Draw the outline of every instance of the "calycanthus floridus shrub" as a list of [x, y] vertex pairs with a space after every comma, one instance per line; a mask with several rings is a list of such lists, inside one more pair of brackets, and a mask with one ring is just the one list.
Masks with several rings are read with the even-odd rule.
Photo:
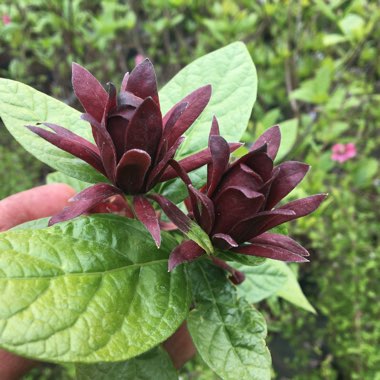
[[82, 189], [61, 212], [51, 218], [31, 222], [0, 235], [0, 346], [21, 355], [47, 361], [81, 363], [76, 365], [78, 378], [110, 378], [121, 375], [134, 379], [133, 371], [141, 369], [142, 378], [175, 379], [177, 374], [161, 345], [185, 320], [196, 349], [206, 363], [223, 379], [269, 379], [271, 370], [270, 355], [265, 343], [266, 325], [262, 316], [237, 290], [246, 277], [255, 275], [249, 271], [244, 275], [244, 268], [261, 267], [277, 260], [288, 262], [307, 262], [308, 251], [289, 237], [272, 230], [282, 224], [313, 212], [326, 196], [321, 194], [279, 205], [280, 201], [296, 187], [308, 170], [307, 164], [290, 161], [275, 166], [274, 162], [282, 137], [278, 126], [270, 128], [238, 160], [231, 157], [247, 124], [256, 95], [257, 82], [255, 68], [243, 43], [234, 43], [194, 61], [180, 72], [158, 93], [154, 69], [149, 60], [145, 60], [124, 76], [119, 92], [113, 84], [108, 84], [108, 91], [83, 67], [73, 63], [72, 79], [74, 92], [85, 110], [83, 114], [23, 84], [5, 79], [0, 79], [0, 114], [7, 128], [28, 151], [57, 170], [52, 176]]

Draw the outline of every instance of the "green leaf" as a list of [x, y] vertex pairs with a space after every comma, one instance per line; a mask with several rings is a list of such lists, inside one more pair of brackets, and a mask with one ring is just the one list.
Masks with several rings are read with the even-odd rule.
[[66, 128], [91, 141], [91, 128], [88, 123], [80, 119], [80, 112], [57, 100], [34, 89], [24, 84], [11, 80], [0, 78], [0, 116], [8, 130], [21, 145], [38, 159], [57, 170], [75, 178], [91, 183], [108, 181], [102, 175], [89, 165], [81, 160], [65, 152], [46, 141], [25, 128], [25, 125], [32, 125], [41, 122], [48, 122], [57, 124]]
[[188, 319], [188, 327], [194, 343], [199, 353], [208, 366], [224, 380], [261, 380], [270, 379], [271, 369], [271, 363], [270, 354], [265, 343], [266, 331], [266, 324], [263, 316], [243, 299], [238, 299], [234, 288], [221, 270], [205, 260], [192, 263], [189, 267], [189, 274], [191, 279], [194, 298], [195, 307], [190, 313]]
[[352, 171], [353, 182], [360, 188], [364, 188], [367, 186], [371, 185], [371, 182], [376, 174], [378, 173], [379, 169], [379, 163], [377, 159], [373, 158], [365, 158], [360, 161], [356, 167]]
[[168, 256], [177, 242], [164, 232], [161, 249], [159, 251], [143, 226], [137, 221], [110, 214], [98, 214], [59, 224], [46, 229], [13, 231], [0, 234], [0, 346], [24, 356], [59, 362], [89, 362], [126, 360], [147, 351], [172, 335], [188, 314], [189, 302], [189, 288], [184, 271], [181, 267], [168, 274]]
[[255, 266], [263, 264], [266, 260], [265, 258], [254, 256], [243, 255], [234, 253], [230, 251], [226, 251], [218, 250], [217, 255], [218, 253], [218, 257], [222, 259], [227, 261], [234, 262], [244, 265], [251, 266]]
[[14, 231], [18, 230], [37, 229], [42, 229], [48, 227], [48, 223], [50, 219], [50, 217], [44, 217], [46, 218], [42, 218], [26, 222], [16, 226], [9, 230]]
[[190, 227], [189, 231], [184, 234], [191, 240], [192, 240], [205, 250], [206, 253], [210, 255], [214, 253], [214, 248], [212, 243], [207, 233], [196, 223], [192, 221]]
[[77, 380], [123, 380], [127, 379], [136, 380], [177, 380], [178, 376], [177, 372], [174, 368], [169, 356], [165, 350], [159, 347], [157, 347], [152, 350], [141, 355], [124, 362], [108, 363], [99, 363], [92, 365], [88, 365], [80, 364], [76, 366], [76, 376]]
[[281, 133], [281, 144], [276, 158], [276, 162], [280, 161], [290, 152], [294, 145], [297, 139], [298, 125], [298, 119], [290, 119], [284, 122], [279, 125]]
[[49, 173], [46, 177], [46, 182], [47, 184], [56, 183], [64, 183], [70, 186], [75, 190], [79, 192], [92, 185], [90, 183], [81, 181], [77, 179], [60, 172], [52, 172], [54, 173]]
[[297, 306], [303, 309], [312, 313], [317, 314], [314, 308], [307, 299], [302, 290], [297, 280], [296, 276], [290, 267], [286, 263], [278, 261], [276, 265], [281, 266], [283, 270], [287, 275], [287, 280], [280, 290], [278, 291], [276, 295]]
[[347, 41], [347, 38], [344, 36], [340, 34], [327, 34], [323, 36], [323, 42], [324, 46], [330, 46], [338, 44]]
[[212, 119], [215, 114], [218, 119], [221, 135], [228, 141], [239, 141], [245, 130], [256, 98], [257, 88], [257, 79], [256, 70], [246, 46], [240, 42], [236, 42], [208, 54], [194, 61], [184, 68], [165, 85], [160, 92], [160, 100], [163, 114], [169, 110], [173, 105], [194, 90], [204, 85], [212, 84], [212, 96], [210, 102], [202, 114], [186, 134], [187, 138], [182, 144], [177, 158], [189, 155], [206, 147]]
[[274, 233], [284, 235], [289, 235], [288, 228], [289, 227], [285, 224], [283, 224], [278, 226], [277, 226], [271, 229], [270, 232], [270, 233]]
[[338, 22], [339, 26], [344, 34], [349, 38], [353, 40], [360, 40], [360, 38], [364, 35], [365, 29], [365, 20], [360, 16], [356, 14], [347, 14], [343, 19]]
[[268, 259], [264, 264], [256, 266], [247, 266], [236, 264], [233, 265], [235, 268], [243, 272], [246, 276], [245, 281], [237, 287], [238, 294], [242, 296], [250, 303], [256, 303], [273, 295], [284, 286], [288, 279], [288, 272], [283, 267], [282, 262]]

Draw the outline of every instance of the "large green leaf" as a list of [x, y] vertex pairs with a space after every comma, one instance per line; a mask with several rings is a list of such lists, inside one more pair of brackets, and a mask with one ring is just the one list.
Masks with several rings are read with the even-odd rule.
[[276, 294], [276, 295], [297, 306], [303, 309], [312, 313], [316, 314], [314, 307], [310, 303], [304, 294], [298, 282], [297, 278], [295, 274], [292, 270], [287, 264], [282, 262], [278, 262], [278, 266], [282, 266], [285, 273], [287, 273], [287, 280], [281, 288]]
[[24, 125], [34, 125], [40, 122], [48, 122], [60, 125], [91, 141], [91, 128], [88, 123], [80, 120], [80, 112], [59, 101], [24, 84], [11, 80], [0, 78], [0, 116], [8, 130], [25, 149], [43, 162], [61, 172], [84, 181], [93, 183], [107, 181], [104, 177], [89, 165], [83, 161], [57, 148], [43, 139], [26, 129]]
[[168, 255], [177, 243], [166, 233], [159, 251], [143, 226], [137, 221], [114, 215], [102, 215], [98, 214], [55, 225], [47, 229], [10, 231], [0, 234], [0, 346], [16, 353], [45, 360], [65, 362], [87, 362], [127, 360], [152, 348], [170, 336], [187, 316], [189, 304], [189, 289], [183, 268], [179, 268], [168, 274]]
[[156, 348], [137, 357], [131, 359], [125, 362], [107, 363], [99, 363], [91, 365], [81, 364], [76, 366], [76, 370], [77, 380], [153, 380], [177, 380], [178, 376], [177, 372], [174, 368], [169, 356], [166, 351], [159, 347]]
[[256, 70], [246, 46], [241, 42], [235, 42], [195, 60], [179, 72], [160, 92], [160, 100], [163, 113], [169, 110], [172, 106], [198, 87], [208, 84], [212, 84], [212, 96], [210, 102], [204, 111], [187, 133], [187, 137], [180, 149], [178, 157], [186, 156], [207, 146], [212, 117], [215, 115], [218, 119], [222, 136], [228, 141], [239, 141], [245, 130], [256, 98], [257, 90], [257, 79]]
[[284, 286], [288, 279], [288, 271], [283, 267], [282, 262], [268, 259], [264, 264], [256, 266], [250, 266], [235, 264], [233, 266], [243, 272], [247, 276], [244, 282], [238, 286], [238, 293], [246, 299], [250, 303], [256, 303], [275, 294], [278, 291]]
[[210, 264], [205, 260], [192, 263], [189, 272], [193, 290], [195, 307], [190, 313], [188, 319], [188, 327], [195, 345], [202, 358], [223, 380], [263, 380], [270, 379], [271, 367], [270, 354], [265, 344], [266, 330], [266, 324], [263, 316], [243, 299], [238, 299], [234, 288], [220, 269]]

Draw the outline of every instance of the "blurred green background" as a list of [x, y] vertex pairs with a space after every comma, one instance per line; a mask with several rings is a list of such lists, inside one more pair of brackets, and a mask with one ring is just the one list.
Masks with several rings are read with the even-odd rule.
[[[159, 82], [163, 84], [183, 66], [197, 57], [237, 40], [245, 41], [257, 67], [259, 79], [258, 97], [244, 141], [251, 142], [261, 131], [279, 122], [283, 127], [283, 154], [286, 159], [305, 161], [313, 166], [307, 178], [293, 196], [298, 197], [318, 192], [329, 192], [330, 196], [318, 212], [290, 226], [290, 234], [298, 238], [312, 253], [311, 263], [298, 266], [300, 284], [319, 314], [312, 315], [274, 298], [259, 305], [269, 322], [269, 340], [276, 379], [380, 379], [380, 247], [380, 178], [379, 167], [380, 145], [380, 2], [368, 0], [307, 0], [279, 1], [226, 0], [222, 1], [152, 0], [128, 1], [93, 0], [2, 0], [0, 7], [0, 76], [21, 81], [77, 107], [70, 83], [71, 61], [82, 63], [104, 83], [110, 80], [119, 84], [124, 73], [134, 67], [137, 54], [149, 57], [155, 65]], [[0, 124], [0, 198], [41, 183], [49, 170], [20, 148]], [[181, 379], [217, 379], [202, 363], [198, 357], [181, 371]], [[70, 370], [62, 370], [53, 366], [47, 366], [29, 375], [25, 379], [70, 379]], [[357, 155], [341, 163], [332, 159], [332, 147], [336, 144], [355, 144]]]

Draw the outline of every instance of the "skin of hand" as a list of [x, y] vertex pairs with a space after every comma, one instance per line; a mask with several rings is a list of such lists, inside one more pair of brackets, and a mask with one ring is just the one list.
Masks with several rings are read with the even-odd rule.
[[[21, 192], [8, 197], [0, 201], [0, 232], [5, 231], [17, 225], [33, 220], [54, 215], [63, 209], [67, 202], [75, 193], [72, 188], [64, 184], [49, 184]], [[189, 360], [195, 355], [195, 349], [185, 323], [183, 323], [180, 327], [163, 345], [169, 354], [174, 364], [175, 368], [179, 369]], [[0, 380], [18, 380], [32, 368], [39, 364], [37, 361], [24, 358], [0, 349]]]

